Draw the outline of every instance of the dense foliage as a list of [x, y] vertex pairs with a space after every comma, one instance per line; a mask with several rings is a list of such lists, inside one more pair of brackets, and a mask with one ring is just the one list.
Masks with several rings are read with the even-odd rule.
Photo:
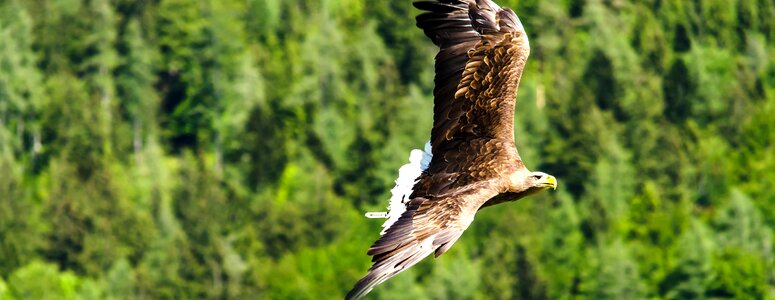
[[[377, 238], [381, 222], [362, 217], [365, 210], [383, 210], [399, 166], [406, 163], [410, 149], [422, 147], [430, 132], [434, 46], [415, 27], [411, 1], [325, 0], [0, 0], [0, 299], [193, 299], [204, 298], [339, 299], [368, 268], [367, 247]], [[519, 13], [531, 39], [532, 53], [522, 82], [517, 109], [517, 140], [528, 167], [558, 176], [561, 188], [516, 203], [485, 209], [457, 244], [443, 257], [427, 260], [374, 290], [374, 299], [614, 299], [775, 298], [775, 26], [775, 2], [768, 0], [562, 0], [499, 0]]]

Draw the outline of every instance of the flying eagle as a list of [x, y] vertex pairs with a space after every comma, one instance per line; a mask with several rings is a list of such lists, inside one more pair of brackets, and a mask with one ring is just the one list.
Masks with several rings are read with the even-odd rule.
[[531, 172], [524, 165], [515, 146], [513, 124], [517, 90], [524, 67], [530, 51], [528, 38], [519, 19], [510, 8], [502, 8], [490, 0], [433, 0], [413, 2], [415, 7], [425, 12], [416, 17], [417, 25], [439, 48], [435, 63], [434, 122], [430, 140], [424, 151], [412, 150], [409, 163], [401, 168], [387, 213], [367, 213], [367, 217], [388, 219], [383, 226], [382, 236], [367, 250], [374, 264], [347, 295], [345, 299], [360, 299], [376, 286], [412, 266], [432, 253], [437, 257], [447, 251], [470, 225], [479, 209], [484, 207], [518, 199], [557, 186], [556, 178], [543, 172]]

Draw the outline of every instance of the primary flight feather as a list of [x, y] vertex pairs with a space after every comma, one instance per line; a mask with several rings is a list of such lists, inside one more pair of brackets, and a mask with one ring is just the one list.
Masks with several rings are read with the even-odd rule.
[[489, 0], [434, 0], [414, 2], [414, 6], [425, 12], [416, 17], [417, 24], [439, 49], [435, 62], [434, 121], [429, 144], [424, 151], [415, 150], [410, 158], [411, 163], [401, 168], [388, 213], [367, 213], [368, 217], [388, 217], [382, 235], [367, 251], [374, 263], [367, 273], [346, 296], [346, 299], [360, 299], [377, 285], [398, 274], [433, 253], [437, 257], [447, 251], [468, 227], [478, 211], [483, 207], [516, 200], [549, 188], [556, 188], [557, 182], [553, 176], [540, 172], [531, 172], [524, 165], [515, 146], [513, 123], [516, 98], [519, 82], [530, 51], [528, 38], [519, 19], [511, 9], [501, 7]]

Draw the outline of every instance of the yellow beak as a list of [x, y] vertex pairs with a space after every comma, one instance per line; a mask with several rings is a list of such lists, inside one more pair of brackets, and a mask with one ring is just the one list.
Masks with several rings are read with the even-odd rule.
[[545, 178], [540, 184], [545, 187], [550, 188], [551, 188], [554, 190], [556, 190], [557, 186], [557, 181], [555, 177], [550, 175], [549, 175], [545, 177]]

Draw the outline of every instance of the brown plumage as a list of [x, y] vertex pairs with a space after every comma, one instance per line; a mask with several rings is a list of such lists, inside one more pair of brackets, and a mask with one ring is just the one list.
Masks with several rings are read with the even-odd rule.
[[367, 252], [374, 263], [365, 277], [361, 279], [347, 295], [346, 299], [357, 299], [366, 295], [372, 288], [415, 264], [433, 252], [437, 257], [447, 251], [474, 219], [475, 214], [483, 207], [516, 200], [551, 187], [556, 189], [556, 179], [544, 173], [529, 171], [522, 162], [515, 146], [513, 124], [516, 96], [520, 78], [530, 51], [528, 39], [520, 21], [512, 10], [500, 7], [490, 0], [433, 0], [414, 2], [415, 7], [425, 11], [417, 17], [417, 25], [440, 49], [436, 57], [436, 73], [434, 95], [434, 124], [431, 132], [432, 160], [417, 180], [403, 214]]

